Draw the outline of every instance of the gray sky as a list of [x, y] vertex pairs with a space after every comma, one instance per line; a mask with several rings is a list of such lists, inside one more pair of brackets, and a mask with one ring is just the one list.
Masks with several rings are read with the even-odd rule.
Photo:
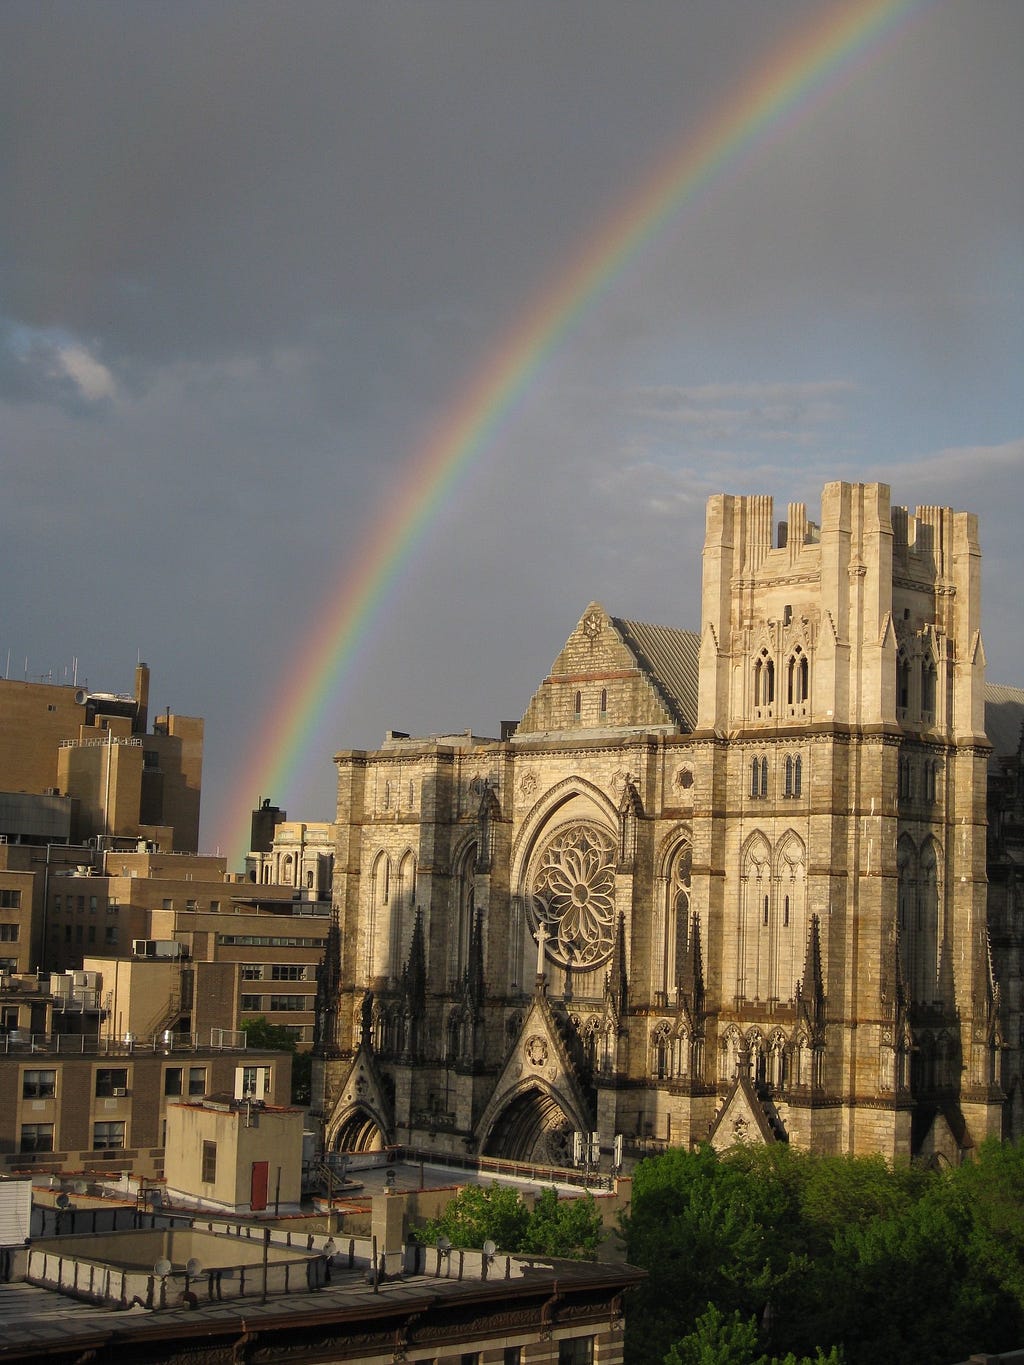
[[[71, 668], [99, 689], [127, 689], [139, 654], [153, 668], [153, 705], [207, 718], [203, 845], [224, 844], [243, 773], [282, 728], [281, 698], [316, 662], [309, 642], [353, 565], [355, 548], [410, 476], [423, 446], [547, 281], [563, 279], [597, 231], [687, 139], [825, 15], [848, 7], [816, 0], [390, 0], [151, 4], [7, 2], [0, 9], [0, 514], [6, 587], [0, 619], [0, 668], [30, 679]], [[333, 815], [333, 750], [377, 746], [385, 729], [496, 733], [501, 719], [518, 717], [588, 601], [598, 597], [612, 613], [697, 629], [704, 498], [712, 491], [763, 492], [816, 505], [827, 479], [884, 479], [900, 504], [947, 503], [981, 516], [989, 678], [1024, 684], [1019, 581], [1024, 435], [1022, 292], [1024, 269], [1024, 6], [1017, 0], [944, 0], [922, 4], [821, 100], [758, 144], [709, 192], [684, 201], [566, 333], [428, 522], [424, 537], [377, 611], [364, 645], [313, 724], [288, 789], [241, 792], [244, 805], [268, 795], [298, 819]]]

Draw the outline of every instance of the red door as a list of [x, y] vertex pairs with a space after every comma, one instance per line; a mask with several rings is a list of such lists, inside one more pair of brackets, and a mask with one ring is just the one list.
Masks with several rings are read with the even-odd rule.
[[269, 1163], [266, 1161], [252, 1162], [251, 1173], [251, 1185], [250, 1206], [253, 1211], [261, 1211], [266, 1209], [267, 1205], [269, 1174]]

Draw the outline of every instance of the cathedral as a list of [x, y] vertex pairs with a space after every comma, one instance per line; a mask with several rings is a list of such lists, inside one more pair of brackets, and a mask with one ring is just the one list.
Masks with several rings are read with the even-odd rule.
[[[365, 1151], [396, 1144], [444, 1153], [613, 1170], [670, 1145], [785, 1141], [811, 1151], [956, 1161], [981, 1140], [1020, 1133], [1020, 942], [1014, 849], [1003, 855], [996, 932], [990, 922], [988, 785], [995, 765], [1012, 825], [1020, 816], [1020, 742], [1014, 778], [987, 738], [977, 517], [942, 507], [894, 508], [885, 484], [827, 484], [816, 523], [798, 503], [776, 524], [771, 497], [716, 495], [707, 504], [700, 633], [615, 617], [599, 602], [589, 604], [517, 724], [504, 724], [501, 737], [388, 735], [380, 750], [337, 753], [338, 795], [332, 926], [320, 977], [314, 1096], [328, 1151]], [[995, 688], [1002, 731], [1020, 730], [1024, 690]]]

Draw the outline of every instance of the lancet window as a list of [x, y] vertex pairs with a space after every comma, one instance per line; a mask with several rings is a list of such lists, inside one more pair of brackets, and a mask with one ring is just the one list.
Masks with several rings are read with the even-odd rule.
[[766, 756], [756, 756], [751, 760], [750, 781], [750, 796], [755, 799], [766, 798], [768, 794], [768, 761]]
[[787, 755], [785, 762], [784, 798], [799, 798], [802, 793], [802, 757], [798, 755]]
[[802, 715], [806, 713], [809, 690], [809, 661], [801, 646], [797, 645], [789, 658], [787, 668], [787, 701], [791, 715]]
[[753, 691], [755, 714], [760, 717], [771, 716], [775, 697], [775, 676], [774, 663], [768, 653], [767, 647], [762, 649], [755, 659], [753, 677]]
[[677, 987], [687, 946], [690, 922], [692, 847], [688, 840], [681, 843], [673, 852], [668, 863], [666, 881], [666, 899], [664, 919], [664, 967], [660, 988], [667, 998]]

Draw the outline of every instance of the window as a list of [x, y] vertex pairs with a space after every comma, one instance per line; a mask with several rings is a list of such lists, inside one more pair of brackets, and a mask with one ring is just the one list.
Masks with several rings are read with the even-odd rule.
[[79, 924], [75, 926], [75, 942], [79, 944], [83, 943], [83, 926]]
[[174, 903], [172, 898], [163, 898], [162, 903], [162, 909], [167, 910], [172, 910], [174, 907]]
[[210, 905], [210, 911], [213, 913], [219, 913], [221, 908], [221, 904], [219, 900], [211, 900]]
[[271, 970], [271, 980], [276, 981], [301, 981], [306, 979], [307, 967], [303, 964], [273, 964]]
[[0, 909], [17, 909], [21, 908], [21, 889], [2, 888], [0, 891]]
[[56, 1071], [47, 1069], [43, 1070], [30, 1069], [23, 1072], [22, 1089], [23, 1098], [43, 1099], [55, 1097]]
[[62, 899], [61, 895], [55, 895], [53, 909], [55, 914], [60, 914], [62, 907]]
[[262, 980], [263, 974], [263, 969], [262, 964], [243, 964], [241, 968], [241, 979], [244, 981], [258, 981]]
[[127, 1068], [116, 1067], [114, 1068], [99, 1068], [96, 1073], [95, 1092], [96, 1097], [113, 1097], [117, 1091], [123, 1092], [127, 1090], [128, 1078]]
[[271, 995], [269, 1006], [270, 1012], [281, 1011], [301, 1011], [310, 1008], [313, 997], [298, 995]]
[[148, 750], [144, 750], [144, 768], [148, 770], [155, 770], [160, 768], [160, 756], [158, 751]]
[[85, 905], [85, 899], [84, 895], [78, 895], [76, 898], [76, 908], [78, 913], [84, 913]]
[[602, 689], [600, 701], [600, 708], [601, 716], [604, 717], [607, 715], [608, 705], [608, 694], [606, 689]]
[[581, 717], [582, 707], [582, 696], [580, 691], [576, 691], [574, 698], [574, 717], [576, 721], [579, 721]]
[[65, 926], [65, 943], [70, 944], [72, 940], [72, 926], [69, 924]]
[[93, 1124], [93, 1150], [124, 1150], [126, 1125], [124, 1121], [104, 1121]]
[[262, 996], [257, 994], [242, 994], [240, 1001], [240, 1006], [243, 1011], [250, 1011], [258, 1013], [262, 1011]]
[[96, 925], [89, 925], [87, 938], [89, 943], [93, 945], [96, 941]]
[[219, 946], [245, 946], [310, 948], [322, 952], [327, 941], [323, 938], [314, 938], [291, 936], [275, 936], [240, 934], [219, 934], [217, 939]]
[[195, 899], [186, 899], [185, 907], [186, 911], [194, 912], [198, 911], [198, 901]]
[[54, 1150], [54, 1125], [50, 1123], [22, 1123], [19, 1145], [19, 1153], [51, 1152]]
[[164, 1073], [164, 1095], [174, 1097], [182, 1095], [183, 1091], [183, 1067], [169, 1067]]
[[118, 927], [115, 925], [107, 925], [105, 931], [105, 941], [107, 945], [117, 945], [119, 937]]
[[205, 1066], [190, 1066], [189, 1071], [188, 1092], [191, 1097], [205, 1095], [207, 1087], [207, 1070]]
[[770, 707], [774, 701], [774, 664], [768, 654], [767, 649], [762, 649], [755, 662], [754, 669], [754, 705], [759, 712]]
[[16, 942], [19, 938], [19, 925], [16, 923], [0, 923], [0, 942]]
[[807, 700], [809, 688], [809, 664], [806, 656], [798, 644], [789, 660], [787, 674], [787, 699], [790, 706], [797, 707], [802, 706]]
[[767, 798], [768, 784], [768, 766], [766, 757], [755, 757], [751, 764], [751, 774], [750, 797], [755, 798]]
[[204, 1183], [212, 1183], [216, 1182], [217, 1146], [216, 1142], [206, 1140], [202, 1141], [202, 1169], [201, 1178]]
[[106, 908], [106, 913], [109, 915], [119, 915], [119, 901], [117, 897], [113, 897], [108, 900]]
[[263, 1066], [242, 1066], [236, 1074], [236, 1096], [240, 1098], [251, 1097], [257, 1099], [262, 1099], [270, 1092], [271, 1074], [271, 1068]]
[[89, 899], [89, 910], [90, 914], [96, 914], [98, 907], [98, 897], [92, 894]]
[[518, 1346], [504, 1347], [502, 1361], [502, 1365], [521, 1365], [522, 1355], [522, 1348]]
[[561, 1340], [559, 1344], [558, 1365], [593, 1365], [594, 1357], [594, 1336], [589, 1336]]

